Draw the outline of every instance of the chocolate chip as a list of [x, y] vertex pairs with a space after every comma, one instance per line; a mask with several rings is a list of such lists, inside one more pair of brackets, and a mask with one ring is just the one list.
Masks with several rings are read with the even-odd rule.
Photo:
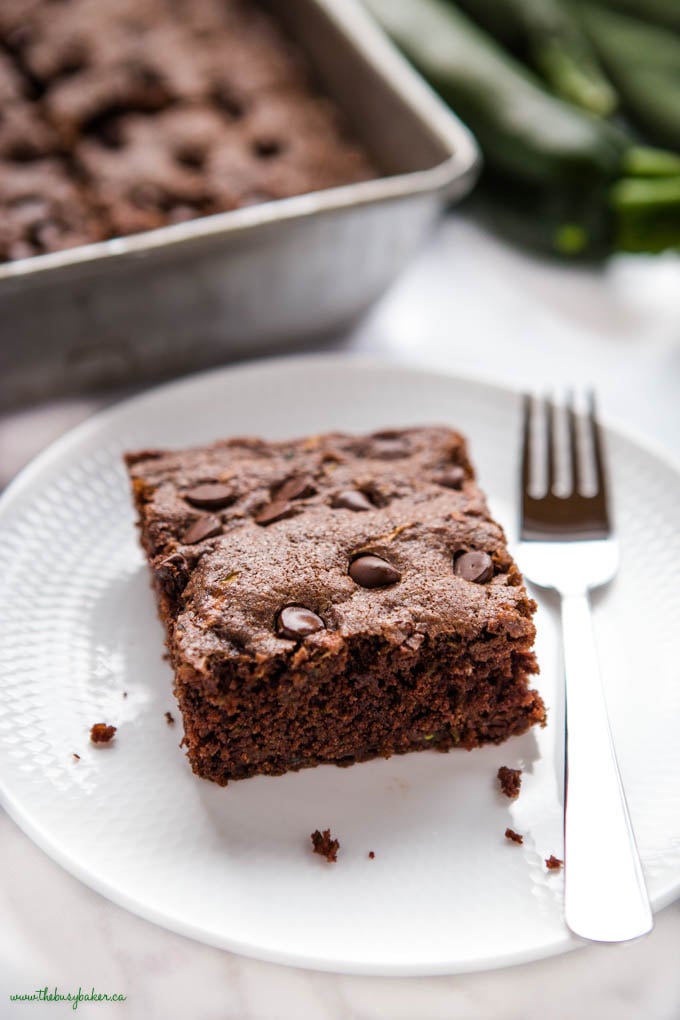
[[17, 260], [30, 257], [37, 253], [35, 249], [28, 243], [22, 240], [18, 240], [13, 242], [9, 245], [8, 252], [10, 259]]
[[187, 204], [177, 204], [170, 209], [167, 214], [168, 223], [175, 224], [186, 222], [196, 218], [200, 214], [197, 209]]
[[15, 48], [20, 49], [30, 43], [34, 33], [28, 25], [19, 24], [17, 27], [12, 29], [7, 33], [6, 40], [11, 49]]
[[106, 148], [115, 151], [121, 149], [125, 143], [125, 141], [120, 121], [113, 115], [103, 115], [91, 122], [90, 127], [90, 131], [101, 145]]
[[376, 440], [368, 454], [376, 458], [386, 460], [397, 459], [408, 456], [410, 452], [410, 445], [405, 440], [396, 438], [385, 438]]
[[454, 564], [454, 573], [467, 581], [478, 583], [487, 583], [493, 576], [494, 572], [493, 561], [487, 553], [482, 551], [470, 551], [464, 553], [456, 558]]
[[30, 141], [20, 141], [11, 146], [8, 156], [11, 161], [18, 163], [27, 163], [35, 161], [41, 154]]
[[355, 511], [364, 511], [374, 509], [373, 505], [364, 493], [358, 490], [353, 490], [343, 490], [333, 495], [331, 505], [335, 508], [346, 508]]
[[8, 204], [17, 217], [23, 224], [27, 224], [48, 218], [50, 209], [48, 203], [43, 199], [29, 194], [28, 196], [20, 198]]
[[305, 637], [320, 630], [325, 629], [325, 625], [322, 619], [314, 612], [302, 606], [293, 605], [285, 607], [279, 615], [277, 623], [277, 631], [280, 636], [294, 640]]
[[377, 588], [391, 585], [401, 580], [401, 574], [395, 567], [380, 557], [373, 555], [363, 555], [352, 561], [349, 568], [349, 576], [359, 585], [366, 588]]
[[253, 147], [254, 154], [263, 159], [269, 159], [278, 156], [284, 149], [286, 145], [277, 139], [271, 138], [263, 138], [255, 141]]
[[198, 519], [191, 524], [182, 537], [183, 544], [193, 544], [215, 536], [221, 533], [222, 529], [222, 524], [219, 518], [211, 515], [207, 515]]
[[235, 498], [233, 490], [226, 485], [216, 482], [211, 482], [198, 485], [184, 493], [184, 498], [193, 505], [205, 509], [220, 509], [233, 502]]
[[62, 234], [62, 232], [55, 222], [46, 221], [37, 224], [31, 229], [30, 234], [34, 244], [42, 250], [48, 252], [54, 250], [58, 247]]
[[[238, 207], [246, 207], [271, 201], [276, 197], [273, 194], [262, 189], [252, 189], [239, 195], [237, 203]], [[291, 456], [286, 456], [286, 459], [291, 459]]]
[[457, 465], [453, 465], [442, 470], [434, 476], [434, 481], [438, 484], [445, 487], [457, 490], [462, 488], [465, 477], [465, 472], [463, 468]]
[[274, 500], [261, 509], [254, 519], [257, 524], [265, 526], [285, 518], [293, 516], [297, 513], [297, 509], [287, 502], [279, 500]]
[[130, 199], [134, 205], [141, 209], [154, 210], [162, 207], [164, 203], [164, 193], [159, 187], [152, 183], [144, 182], [133, 187], [130, 192]]
[[399, 429], [382, 429], [371, 434], [373, 438], [382, 440], [386, 439], [390, 440], [397, 439], [401, 439], [403, 436], [403, 431]]
[[206, 152], [202, 147], [189, 144], [180, 147], [175, 153], [175, 159], [179, 165], [190, 170], [199, 170], [203, 168], [206, 160]]
[[276, 493], [276, 502], [286, 501], [309, 497], [315, 493], [316, 489], [308, 477], [298, 476], [287, 479]]
[[237, 120], [242, 118], [246, 111], [243, 99], [221, 82], [214, 90], [211, 97], [212, 101], [222, 112], [226, 114], [230, 120]]

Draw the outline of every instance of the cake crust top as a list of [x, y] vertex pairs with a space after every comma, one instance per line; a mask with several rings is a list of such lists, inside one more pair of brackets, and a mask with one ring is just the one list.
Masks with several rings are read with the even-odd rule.
[[509, 553], [503, 529], [494, 521], [476, 481], [463, 436], [447, 427], [388, 429], [367, 435], [333, 433], [283, 442], [238, 437], [186, 451], [143, 451], [126, 456], [142, 527], [142, 537], [157, 580], [175, 606], [174, 641], [180, 658], [202, 672], [213, 659], [297, 659], [337, 653], [349, 638], [357, 636], [415, 649], [426, 639], [444, 633], [469, 641], [503, 633], [511, 640], [533, 638], [533, 602]]

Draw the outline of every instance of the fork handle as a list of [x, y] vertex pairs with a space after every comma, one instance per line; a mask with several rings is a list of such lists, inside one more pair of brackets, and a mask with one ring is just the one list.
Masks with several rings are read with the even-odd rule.
[[610, 942], [626, 941], [649, 932], [653, 925], [652, 914], [612, 741], [599, 668], [588, 592], [562, 594], [562, 620], [565, 672], [566, 718], [565, 819], [565, 916], [567, 925], [575, 934], [590, 940]]

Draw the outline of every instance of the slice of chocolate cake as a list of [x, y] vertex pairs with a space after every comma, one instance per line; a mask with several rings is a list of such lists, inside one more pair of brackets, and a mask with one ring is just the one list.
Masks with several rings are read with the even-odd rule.
[[414, 428], [363, 435], [331, 434], [283, 443], [241, 437], [182, 452], [144, 451], [127, 455], [143, 545], [150, 564], [175, 675], [175, 692], [182, 714], [189, 759], [196, 774], [220, 783], [260, 773], [278, 774], [322, 763], [345, 764], [415, 750], [498, 743], [546, 719], [541, 697], [527, 686], [529, 675], [538, 671], [533, 651], [535, 605], [477, 486], [463, 436], [447, 428]]

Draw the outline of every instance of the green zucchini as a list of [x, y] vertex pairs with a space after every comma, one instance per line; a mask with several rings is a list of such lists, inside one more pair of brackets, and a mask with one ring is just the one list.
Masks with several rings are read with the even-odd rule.
[[[597, 5], [635, 17], [647, 23], [662, 26], [680, 34], [680, 2], [676, 0], [594, 0]], [[494, 0], [490, 0], [493, 4]]]
[[658, 252], [672, 248], [680, 250], [680, 174], [678, 177], [652, 181], [635, 178], [623, 178], [610, 188], [609, 198], [618, 226], [614, 242], [616, 249], [632, 252]]
[[680, 151], [680, 36], [628, 16], [581, 2], [578, 6], [585, 27], [604, 65], [617, 87], [625, 112], [638, 127], [655, 142]]
[[507, 48], [533, 67], [555, 93], [571, 103], [599, 116], [609, 116], [616, 108], [618, 101], [615, 90], [600, 65], [594, 50], [578, 19], [568, 6], [558, 0], [457, 0], [457, 5]]
[[629, 144], [627, 136], [616, 127], [573, 107], [547, 92], [535, 76], [510, 56], [490, 37], [451, 4], [441, 0], [366, 0], [366, 4], [409, 59], [476, 134], [485, 156], [492, 164], [524, 179], [532, 179], [538, 184], [565, 181], [573, 183], [612, 179], [618, 175], [623, 155]]
[[[680, 241], [680, 225], [676, 219], [676, 195], [669, 182], [680, 176], [676, 154], [637, 146], [624, 130], [568, 104], [544, 90], [539, 80], [447, 0], [365, 0], [368, 7], [414, 65], [475, 133], [486, 160], [482, 186], [499, 223], [502, 218], [526, 225], [526, 242], [540, 240], [539, 247], [567, 257], [599, 256], [617, 245], [626, 249], [658, 251], [660, 246], [675, 247]], [[631, 197], [631, 176], [637, 174], [641, 189]]]

